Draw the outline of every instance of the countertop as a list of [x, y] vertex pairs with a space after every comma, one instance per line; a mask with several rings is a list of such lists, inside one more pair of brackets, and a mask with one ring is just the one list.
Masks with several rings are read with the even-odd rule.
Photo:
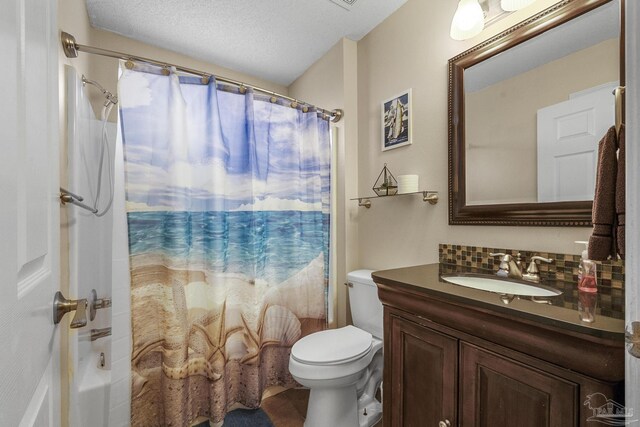
[[[624, 341], [624, 290], [601, 287], [597, 293], [578, 292], [576, 283], [544, 280], [540, 284], [560, 290], [563, 294], [553, 297], [545, 297], [543, 303], [533, 301], [531, 297], [517, 296], [506, 305], [502, 300], [500, 294], [465, 287], [446, 282], [440, 277], [444, 274], [467, 273], [483, 273], [491, 277], [496, 277], [493, 272], [466, 267], [444, 264], [430, 264], [424, 265], [377, 271], [371, 274], [374, 282], [450, 301], [514, 316], [567, 330], [600, 338]], [[580, 312], [584, 310], [588, 306], [593, 314], [594, 321], [590, 323], [581, 320]]]

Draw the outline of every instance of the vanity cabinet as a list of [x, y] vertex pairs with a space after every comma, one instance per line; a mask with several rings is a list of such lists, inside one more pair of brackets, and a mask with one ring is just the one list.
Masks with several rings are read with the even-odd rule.
[[388, 421], [383, 425], [400, 426], [458, 426], [466, 426], [564, 427], [576, 425], [576, 399], [578, 395], [578, 385], [572, 382], [526, 365], [517, 361], [400, 317], [397, 313], [390, 316], [390, 349], [385, 354], [390, 356], [390, 374], [385, 377], [385, 390], [389, 392], [391, 402], [385, 408]]
[[[600, 392], [606, 400], [624, 404], [624, 348], [623, 333], [598, 330], [592, 327], [585, 332], [579, 330], [580, 325], [567, 326], [549, 318], [537, 321], [536, 309], [543, 313], [546, 308], [530, 300], [532, 313], [513, 310], [501, 303], [497, 294], [493, 294], [500, 305], [491, 306], [485, 302], [469, 300], [458, 293], [442, 294], [443, 285], [428, 286], [430, 274], [436, 276], [431, 279], [438, 285], [437, 267], [422, 268], [416, 267], [378, 272], [373, 274], [384, 309], [384, 341], [383, 418], [385, 427], [511, 426], [520, 427], [547, 427], [594, 426], [594, 409], [590, 405], [590, 396]], [[559, 316], [574, 315], [561, 307], [549, 307], [549, 313]], [[410, 285], [413, 277], [425, 286]], [[520, 310], [526, 302], [520, 301]]]

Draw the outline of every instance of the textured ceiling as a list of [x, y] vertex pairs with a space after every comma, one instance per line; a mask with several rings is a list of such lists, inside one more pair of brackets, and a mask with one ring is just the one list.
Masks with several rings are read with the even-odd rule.
[[359, 40], [403, 4], [405, 0], [155, 0], [86, 0], [90, 21], [93, 26], [153, 45], [180, 52], [199, 59], [285, 85], [290, 84], [343, 37]]

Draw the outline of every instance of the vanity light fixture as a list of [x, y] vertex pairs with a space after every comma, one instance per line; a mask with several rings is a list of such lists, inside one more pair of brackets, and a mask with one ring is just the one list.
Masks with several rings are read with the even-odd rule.
[[509, 12], [518, 10], [530, 5], [536, 1], [534, 0], [501, 0], [500, 5], [503, 10]]
[[484, 15], [483, 10], [478, 0], [460, 0], [451, 24], [450, 35], [453, 40], [463, 40], [471, 38], [480, 33], [484, 28]]
[[537, 0], [459, 0], [458, 6], [451, 25], [450, 36], [455, 40], [465, 40], [473, 37], [480, 33], [483, 29], [492, 24], [507, 16], [513, 12], [533, 4]]

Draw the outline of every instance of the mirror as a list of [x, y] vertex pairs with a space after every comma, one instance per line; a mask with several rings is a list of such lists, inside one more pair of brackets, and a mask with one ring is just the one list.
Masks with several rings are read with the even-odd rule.
[[621, 62], [620, 0], [576, 0], [562, 2], [449, 60], [449, 224], [554, 225], [589, 226], [596, 175], [598, 142], [615, 121], [613, 89], [623, 83]]

